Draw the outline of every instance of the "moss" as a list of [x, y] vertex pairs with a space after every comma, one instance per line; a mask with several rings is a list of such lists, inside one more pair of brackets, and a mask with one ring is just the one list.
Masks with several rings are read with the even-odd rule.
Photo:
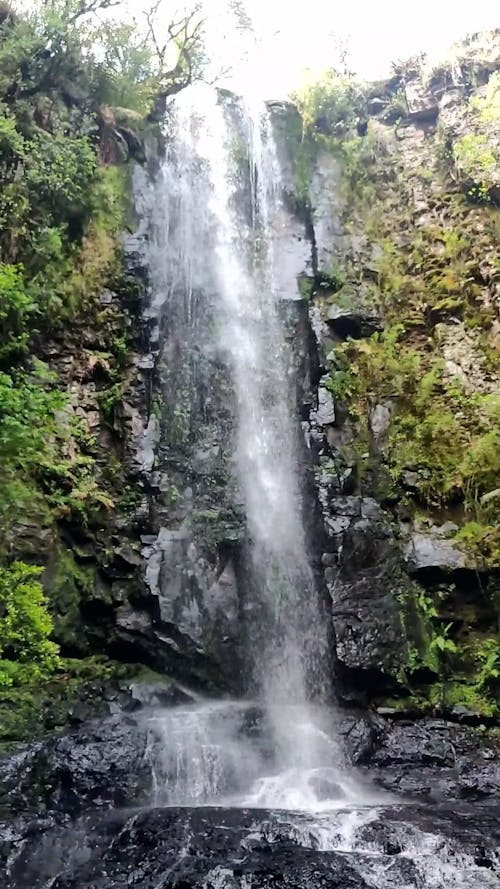
[[454, 679], [445, 683], [442, 688], [434, 687], [429, 691], [429, 703], [434, 706], [442, 704], [445, 709], [451, 710], [455, 707], [463, 707], [475, 714], [490, 718], [499, 716], [499, 704], [486, 693], [479, 690], [476, 685], [465, 679]]
[[500, 715], [497, 702], [487, 695], [480, 692], [466, 680], [457, 679], [444, 684], [440, 682], [407, 690], [404, 696], [398, 697], [385, 697], [377, 698], [374, 702], [375, 707], [386, 707], [408, 717], [432, 715], [439, 713], [451, 714], [455, 707], [464, 708], [477, 717], [484, 717], [487, 721], [498, 719]]
[[47, 569], [44, 580], [48, 593], [54, 621], [54, 637], [65, 652], [71, 651], [83, 655], [89, 654], [89, 646], [81, 613], [81, 605], [83, 601], [87, 601], [94, 596], [95, 567], [78, 563], [72, 551], [61, 546], [56, 552], [52, 562]]
[[91, 657], [84, 659], [63, 659], [59, 672], [50, 681], [33, 683], [25, 682], [19, 686], [0, 690], [0, 755], [9, 752], [18, 744], [26, 742], [34, 738], [41, 738], [55, 731], [61, 730], [70, 722], [72, 709], [79, 703], [84, 703], [90, 716], [106, 712], [106, 705], [103, 697], [106, 688], [122, 680], [135, 679], [139, 681], [150, 681], [159, 679], [158, 675], [140, 665], [118, 663], [103, 657]]

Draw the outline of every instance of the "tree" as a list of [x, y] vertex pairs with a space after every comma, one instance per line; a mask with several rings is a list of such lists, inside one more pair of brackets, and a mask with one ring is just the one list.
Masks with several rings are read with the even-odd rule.
[[175, 95], [195, 80], [201, 78], [205, 60], [202, 48], [202, 42], [204, 21], [200, 16], [200, 6], [196, 5], [192, 11], [177, 21], [172, 21], [166, 28], [164, 37], [160, 37], [159, 12], [163, 0], [158, 0], [145, 15], [147, 24], [147, 42], [153, 47], [153, 66], [157, 82], [156, 98], [150, 115], [150, 119], [161, 119], [164, 113], [166, 101], [170, 96]]

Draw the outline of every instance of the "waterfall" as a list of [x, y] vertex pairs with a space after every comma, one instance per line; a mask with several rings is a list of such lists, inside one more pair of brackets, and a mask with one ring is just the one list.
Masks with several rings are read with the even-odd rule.
[[[240, 739], [246, 705], [241, 705], [239, 717], [211, 706], [175, 711], [151, 722], [151, 753], [156, 791], [167, 788], [166, 801], [212, 802], [227, 799], [230, 785], [246, 805], [310, 808], [359, 795], [359, 789], [346, 772], [329, 710], [313, 703], [331, 698], [326, 621], [308, 557], [299, 472], [301, 442], [297, 403], [297, 372], [285, 334], [284, 309], [289, 301], [298, 298], [297, 285], [286, 263], [287, 233], [282, 176], [269, 113], [265, 104], [232, 97], [200, 84], [185, 91], [170, 110], [166, 131], [167, 157], [156, 180], [152, 212], [156, 231], [149, 258], [154, 290], [166, 300], [166, 316], [179, 318], [185, 353], [190, 349], [202, 302], [210, 304], [212, 324], [202, 333], [229, 372], [233, 394], [234, 434], [231, 444], [235, 497], [244, 510], [248, 538], [246, 566], [247, 599], [245, 607], [252, 689], [263, 712], [261, 730], [269, 736], [269, 750], [248, 755], [248, 744]], [[186, 353], [175, 369], [178, 388], [195, 372]], [[228, 781], [238, 756], [247, 762], [244, 784]], [[183, 748], [193, 764], [191, 776]]]

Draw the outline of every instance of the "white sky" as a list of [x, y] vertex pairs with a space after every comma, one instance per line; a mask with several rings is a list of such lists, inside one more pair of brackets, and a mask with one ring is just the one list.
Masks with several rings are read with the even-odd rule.
[[[469, 33], [500, 26], [500, 3], [496, 0], [378, 0], [341, 0], [244, 0], [244, 4], [254, 22], [261, 44], [260, 59], [253, 58], [253, 77], [259, 76], [262, 83], [266, 84], [268, 96], [285, 94], [299, 83], [304, 68], [316, 73], [336, 63], [336, 41], [345, 41], [349, 48], [347, 60], [350, 68], [366, 79], [374, 79], [389, 73], [391, 61], [403, 60], [420, 51], [428, 52], [431, 57], [444, 55], [451, 44]], [[219, 13], [226, 0], [205, 0], [205, 6], [218, 20], [218, 36], [224, 31], [224, 16]], [[223, 45], [234, 42], [226, 39]]]
[[[432, 57], [443, 57], [453, 42], [477, 31], [500, 27], [500, 0], [359, 0], [254, 0], [240, 0], [254, 23], [259, 46], [246, 55], [247, 64], [242, 67], [238, 63], [243, 53], [243, 43], [248, 47], [248, 37], [239, 40], [234, 29], [234, 18], [227, 12], [228, 0], [202, 0], [209, 24], [211, 55], [216, 56], [219, 69], [230, 64], [240, 80], [250, 81], [257, 91], [268, 98], [279, 98], [298, 86], [306, 70], [315, 75], [336, 63], [336, 42], [343, 41], [349, 46], [348, 63], [350, 68], [366, 79], [376, 79], [390, 73], [390, 63], [424, 51]], [[154, 0], [124, 0], [116, 16], [123, 16], [123, 7], [127, 7], [137, 21], [144, 21], [143, 11], [153, 5]], [[193, 5], [195, 0], [162, 0], [166, 16], [175, 15], [174, 6]], [[34, 0], [18, 0], [23, 5], [31, 5]]]

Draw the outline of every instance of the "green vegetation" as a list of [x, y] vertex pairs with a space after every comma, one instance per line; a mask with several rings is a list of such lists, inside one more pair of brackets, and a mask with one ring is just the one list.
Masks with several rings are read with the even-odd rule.
[[498, 173], [498, 155], [499, 149], [498, 132], [500, 125], [500, 72], [496, 72], [490, 77], [485, 95], [471, 98], [467, 111], [467, 122], [471, 131], [459, 137], [452, 145], [452, 156], [457, 172], [461, 179], [469, 183], [468, 193], [471, 198], [487, 201], [492, 201], [492, 191], [500, 186], [500, 179]]
[[357, 132], [357, 124], [366, 119], [366, 101], [360, 82], [351, 74], [331, 69], [319, 81], [309, 83], [291, 96], [300, 113], [300, 136], [293, 152], [297, 196], [303, 204], [307, 204], [312, 171], [319, 151], [324, 150], [334, 154], [339, 159], [342, 178], [342, 198], [349, 201], [355, 196], [363, 195], [368, 199], [373, 193], [372, 185], [368, 170], [372, 160], [371, 155], [373, 148], [372, 140], [361, 137]]
[[[500, 445], [500, 397], [495, 394], [467, 393], [459, 381], [446, 375], [443, 359], [431, 351], [424, 352], [405, 343], [405, 327], [396, 325], [366, 340], [350, 340], [337, 346], [331, 356], [332, 366], [329, 386], [335, 398], [346, 403], [352, 415], [368, 427], [371, 412], [378, 403], [387, 402], [391, 404], [392, 420], [384, 455], [394, 482], [398, 481], [407, 468], [419, 474], [415, 486], [422, 502], [435, 508], [462, 501], [467, 513], [486, 522], [495, 515]], [[473, 526], [463, 538], [474, 534]]]
[[398, 672], [397, 679], [401, 688], [407, 692], [401, 699], [394, 699], [391, 705], [426, 712], [430, 710], [449, 711], [456, 706], [464, 707], [477, 715], [492, 717], [497, 713], [500, 688], [500, 646], [497, 636], [485, 634], [478, 629], [478, 617], [473, 607], [456, 605], [460, 600], [460, 594], [452, 585], [430, 591], [416, 588], [414, 594], [410, 593], [398, 598], [402, 620], [407, 636], [410, 641], [407, 662]]
[[[146, 32], [99, 14], [115, 5], [111, 0], [39, 0], [25, 12], [0, 2], [0, 659], [0, 683], [7, 686], [41, 682], [58, 667], [57, 647], [51, 639], [69, 640], [80, 599], [92, 585], [87, 570], [76, 563], [70, 548], [60, 543], [60, 537], [88, 534], [104, 525], [121, 492], [121, 468], [118, 473], [113, 453], [102, 467], [93, 428], [78, 408], [78, 388], [81, 378], [96, 380], [96, 405], [112, 434], [117, 428], [129, 336], [124, 310], [117, 299], [101, 302], [100, 295], [106, 290], [128, 294], [122, 268], [121, 237], [129, 216], [129, 159], [144, 160], [143, 138], [155, 130], [166, 99], [197, 77], [203, 63], [200, 22], [196, 10], [165, 27], [158, 3], [146, 15]], [[57, 556], [58, 564], [45, 597], [34, 561], [46, 565]], [[65, 375], [56, 359], [64, 351], [74, 362]]]
[[[500, 564], [500, 533], [495, 523], [498, 500], [500, 402], [489, 381], [499, 372], [498, 350], [492, 345], [491, 333], [494, 316], [491, 300], [485, 297], [485, 285], [496, 273], [498, 258], [493, 247], [498, 237], [498, 213], [492, 206], [470, 209], [470, 195], [457, 194], [448, 178], [449, 157], [440, 154], [440, 145], [445, 136], [440, 130], [426, 171], [439, 186], [439, 198], [433, 198], [425, 222], [414, 223], [411, 190], [422, 177], [421, 168], [404, 169], [387, 126], [370, 121], [363, 136], [356, 136], [353, 125], [362, 108], [355, 88], [340, 87], [337, 105], [335, 77], [309, 92], [302, 101], [307, 132], [335, 154], [341, 164], [344, 225], [356, 235], [368, 239], [373, 254], [361, 275], [358, 256], [343, 255], [338, 276], [344, 285], [326, 297], [318, 295], [320, 302], [371, 314], [375, 311], [383, 320], [385, 331], [360, 340], [333, 343], [329, 356], [330, 388], [335, 400], [345, 405], [357, 426], [357, 451], [371, 454], [357, 466], [372, 485], [377, 477], [388, 497], [396, 495], [406, 470], [413, 472], [416, 505], [433, 511], [462, 506], [466, 520], [458, 539], [480, 566]], [[482, 99], [471, 99], [469, 114], [488, 121], [497, 119], [498, 77], [493, 74]], [[314, 122], [318, 113], [339, 107], [346, 127], [341, 136], [317, 134]], [[390, 425], [382, 443], [372, 441], [370, 415], [380, 402], [390, 408]], [[455, 375], [455, 353], [473, 365], [475, 378], [486, 381], [475, 390], [466, 373]], [[449, 341], [454, 345], [454, 328], [449, 323], [463, 330], [450, 363], [444, 348]]]
[[299, 110], [302, 119], [303, 135], [310, 134], [321, 144], [330, 145], [329, 139], [347, 136], [364, 108], [364, 97], [358, 80], [350, 74], [329, 69], [321, 79], [307, 84], [298, 92], [293, 94], [292, 98]]
[[49, 638], [53, 627], [53, 622], [47, 610], [47, 601], [38, 578], [42, 569], [19, 562], [14, 562], [9, 568], [0, 570], [0, 686], [12, 685], [15, 680], [27, 676], [32, 681], [47, 675], [58, 666], [57, 647]]
[[80, 707], [88, 715], [98, 716], [100, 712], [107, 712], [103, 694], [107, 687], [120, 681], [158, 681], [161, 677], [142, 665], [119, 663], [101, 656], [94, 656], [83, 659], [61, 658], [49, 679], [33, 675], [28, 666], [13, 663], [9, 665], [13, 673], [11, 686], [0, 685], [0, 755], [9, 751], [19, 742], [42, 737], [58, 729], [63, 729], [72, 718], [72, 713]]

